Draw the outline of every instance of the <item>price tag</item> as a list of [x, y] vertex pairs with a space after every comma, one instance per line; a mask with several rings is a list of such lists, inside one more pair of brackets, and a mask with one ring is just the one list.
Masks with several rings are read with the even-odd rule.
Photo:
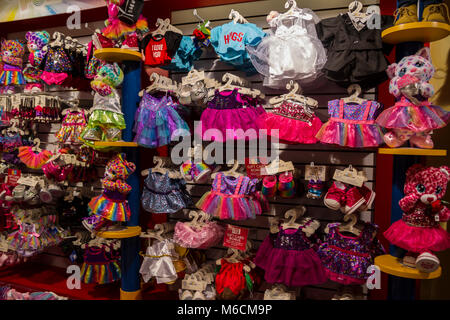
[[38, 180], [30, 177], [22, 177], [24, 176], [20, 177], [18, 181], [16, 182], [19, 184], [28, 186], [33, 187], [34, 187], [38, 184]]
[[336, 169], [333, 178], [334, 180], [349, 184], [360, 187], [362, 187], [363, 183], [367, 180], [365, 176], [364, 177], [363, 172], [359, 172], [354, 169], [348, 169], [342, 170]]
[[292, 162], [291, 161], [285, 162], [282, 160], [274, 160], [271, 164], [265, 167], [266, 174], [269, 175], [274, 175], [278, 173], [289, 171], [294, 171], [295, 169]]
[[13, 186], [17, 186], [18, 184], [18, 180], [20, 179], [21, 175], [21, 170], [8, 168], [8, 175], [6, 181], [7, 184]]
[[198, 280], [192, 275], [186, 275], [185, 279], [183, 280], [182, 281], [182, 289], [185, 290], [199, 291], [203, 291], [206, 289], [207, 283], [204, 281]]
[[247, 239], [248, 237], [249, 229], [231, 225], [227, 225], [224, 238], [223, 246], [243, 251], [247, 250], [246, 249]]
[[326, 181], [326, 166], [306, 165], [305, 168], [305, 180], [309, 181], [310, 180], [316, 180], [318, 179], [322, 181]]

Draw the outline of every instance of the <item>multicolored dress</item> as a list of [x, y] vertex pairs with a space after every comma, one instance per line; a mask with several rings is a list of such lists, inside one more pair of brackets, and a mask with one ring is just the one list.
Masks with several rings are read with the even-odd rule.
[[235, 177], [231, 176], [226, 176], [222, 173], [218, 173], [215, 178], [212, 185], [212, 190], [205, 193], [196, 205], [198, 208], [211, 215], [218, 218], [223, 219], [243, 220], [248, 219], [255, 219], [257, 215], [261, 215], [262, 209], [260, 202], [255, 198], [257, 179], [251, 179], [246, 176]]
[[351, 104], [345, 103], [343, 99], [337, 99], [328, 102], [328, 112], [330, 116], [329, 121], [325, 123], [315, 137], [321, 142], [329, 144], [336, 144], [342, 146], [359, 148], [364, 147], [375, 147], [383, 143], [383, 133], [382, 129], [375, 121], [376, 116], [381, 108], [381, 106], [378, 102], [369, 100], [359, 104]]
[[84, 283], [88, 284], [92, 283], [105, 284], [114, 282], [121, 279], [121, 270], [118, 261], [119, 257], [118, 253], [112, 251], [108, 253], [106, 250], [106, 245], [101, 247], [87, 247], [84, 256], [84, 262], [81, 269], [81, 278]]
[[80, 136], [87, 124], [85, 115], [84, 111], [80, 112], [70, 112], [63, 118], [61, 129], [56, 133], [56, 137], [60, 143], [67, 144], [80, 144], [82, 143], [79, 139]]
[[373, 265], [375, 257], [385, 253], [384, 249], [377, 239], [373, 235], [378, 229], [377, 225], [366, 223], [359, 236], [350, 236], [342, 235], [339, 231], [339, 227], [340, 223], [333, 223], [328, 224], [329, 232], [324, 242], [320, 244], [319, 248], [317, 252], [325, 269], [325, 273], [330, 280], [346, 285], [359, 285], [364, 284], [369, 276], [368, 267]]

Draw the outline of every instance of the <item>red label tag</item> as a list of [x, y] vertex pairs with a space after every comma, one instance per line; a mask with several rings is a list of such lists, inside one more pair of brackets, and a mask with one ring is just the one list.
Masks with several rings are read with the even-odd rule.
[[13, 186], [17, 186], [18, 184], [17, 182], [21, 176], [21, 170], [15, 169], [10, 169], [12, 168], [8, 169], [8, 174], [6, 183], [9, 185]]
[[247, 158], [246, 159], [245, 164], [246, 168], [246, 172], [248, 176], [252, 179], [257, 179], [261, 178], [266, 175], [266, 172], [264, 168], [267, 166], [267, 160], [262, 158], [253, 159]]
[[247, 239], [248, 237], [249, 229], [231, 225], [227, 225], [227, 227], [224, 238], [223, 246], [243, 251], [247, 250], [246, 249]]

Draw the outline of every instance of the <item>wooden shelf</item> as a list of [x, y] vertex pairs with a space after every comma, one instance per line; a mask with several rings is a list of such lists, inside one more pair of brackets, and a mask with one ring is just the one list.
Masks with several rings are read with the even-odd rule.
[[95, 141], [94, 144], [94, 146], [113, 147], [138, 147], [138, 144], [135, 142], [127, 142], [123, 141], [109, 142], [99, 141]]
[[142, 60], [142, 56], [140, 52], [135, 51], [126, 49], [112, 48], [106, 48], [104, 49], [99, 49], [94, 52], [94, 56], [99, 59], [110, 62], [114, 62], [135, 61], [140, 61]]
[[396, 44], [406, 42], [431, 42], [436, 41], [442, 39], [446, 37], [450, 34], [450, 25], [445, 23], [437, 22], [415, 22], [413, 23], [409, 23], [397, 25], [387, 29], [382, 32], [382, 40], [387, 43]]
[[447, 150], [443, 149], [430, 149], [410, 148], [379, 148], [378, 151], [379, 154], [403, 155], [427, 156], [446, 156], [447, 154]]
[[399, 259], [391, 255], [382, 255], [375, 258], [374, 264], [379, 267], [381, 271], [386, 273], [392, 275], [404, 278], [415, 279], [434, 279], [440, 277], [442, 272], [442, 268], [440, 266], [435, 272], [428, 273], [422, 272], [415, 268], [408, 267], [402, 264]]
[[119, 239], [130, 238], [138, 236], [141, 234], [141, 227], [137, 226], [132, 226], [134, 227], [126, 227], [125, 229], [121, 230], [107, 231], [99, 232], [96, 234], [98, 237], [112, 239]]

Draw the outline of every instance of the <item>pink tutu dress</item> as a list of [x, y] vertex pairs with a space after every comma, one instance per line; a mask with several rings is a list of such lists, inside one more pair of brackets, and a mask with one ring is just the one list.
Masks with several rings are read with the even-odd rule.
[[381, 126], [390, 129], [405, 129], [410, 130], [416, 133], [423, 132], [428, 132], [432, 130], [441, 128], [446, 126], [450, 119], [450, 113], [438, 106], [432, 105], [427, 101], [421, 101], [420, 105], [412, 104], [407, 98], [403, 97], [398, 101], [396, 102], [394, 106], [383, 111], [375, 121]]
[[177, 222], [175, 226], [174, 235], [174, 241], [181, 246], [185, 248], [206, 249], [212, 246], [219, 244], [223, 240], [224, 230], [221, 226], [214, 222], [207, 222], [203, 227], [199, 228], [192, 227], [185, 223], [181, 222]]
[[269, 283], [280, 283], [292, 287], [298, 286], [315, 285], [326, 282], [327, 279], [319, 257], [313, 248], [313, 244], [303, 231], [303, 226], [296, 229], [283, 229], [281, 226], [279, 232], [275, 234], [269, 234], [265, 239], [258, 250], [255, 258], [254, 263], [265, 271], [264, 279]]
[[315, 136], [323, 124], [320, 120], [308, 106], [296, 102], [286, 101], [272, 111], [261, 115], [261, 120], [264, 124], [264, 128], [267, 129], [267, 133], [269, 136], [278, 137], [280, 142], [291, 143], [313, 144], [317, 142]]
[[408, 251], [416, 253], [422, 253], [426, 251], [442, 251], [450, 248], [450, 234], [440, 226], [439, 222], [435, 221], [435, 213], [432, 212], [431, 207], [420, 202], [409, 212], [404, 212], [402, 219], [395, 222], [384, 232], [384, 236], [390, 243]]
[[316, 136], [322, 143], [335, 144], [342, 146], [358, 148], [365, 147], [375, 147], [383, 143], [383, 132], [379, 125], [374, 120], [376, 116], [377, 112], [380, 108], [380, 104], [375, 101], [366, 101], [361, 104], [347, 104], [341, 99], [337, 99], [328, 102], [328, 111], [330, 118], [328, 122], [324, 124]]
[[226, 176], [222, 173], [218, 173], [215, 178], [212, 185], [212, 190], [205, 193], [196, 205], [199, 209], [215, 217], [222, 219], [231, 219], [236, 220], [255, 219], [257, 215], [261, 215], [262, 211], [261, 204], [254, 196], [256, 190], [257, 179], [251, 179], [246, 176], [235, 177], [231, 176]]
[[366, 223], [363, 230], [359, 236], [348, 236], [342, 235], [339, 231], [339, 227], [340, 223], [332, 223], [328, 225], [329, 232], [324, 242], [319, 247], [317, 252], [321, 259], [327, 276], [331, 280], [346, 285], [359, 285], [364, 284], [370, 275], [367, 271], [368, 267], [373, 265], [375, 256], [384, 254], [384, 250], [377, 238], [373, 238], [373, 234], [377, 231], [378, 227], [374, 224]]
[[256, 106], [238, 93], [237, 89], [233, 90], [220, 92], [216, 90], [215, 97], [208, 104], [207, 108], [203, 112], [201, 116], [201, 126], [196, 128], [196, 133], [203, 138], [201, 140], [224, 142], [228, 140], [250, 140], [257, 139], [259, 134], [259, 130], [264, 128], [258, 117], [265, 112], [264, 108], [260, 106]]

